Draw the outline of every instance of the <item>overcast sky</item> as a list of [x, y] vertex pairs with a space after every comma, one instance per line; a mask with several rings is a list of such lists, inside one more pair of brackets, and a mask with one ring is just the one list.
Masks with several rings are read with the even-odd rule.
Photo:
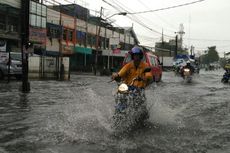
[[[193, 45], [197, 51], [204, 52], [208, 47], [216, 45], [220, 56], [223, 56], [223, 52], [230, 52], [230, 22], [229, 18], [230, 12], [230, 0], [205, 0], [193, 4], [160, 11], [151, 12], [147, 13], [142, 13], [133, 15], [121, 16], [117, 15], [110, 18], [112, 21], [114, 26], [118, 26], [122, 27], [133, 26], [141, 45], [154, 46], [155, 42], [161, 40], [161, 34], [163, 29], [164, 36], [164, 40], [168, 40], [171, 37], [175, 37], [175, 32], [178, 32], [180, 24], [183, 24], [185, 33], [183, 37], [184, 42], [184, 46], [189, 47]], [[122, 12], [127, 12], [131, 13], [144, 11], [161, 9], [179, 5], [199, 1], [197, 0], [103, 0], [75, 0], [76, 3], [88, 8], [92, 10], [90, 14], [99, 15], [95, 10], [99, 12], [102, 5], [104, 12], [103, 14], [105, 18], [115, 13]], [[67, 0], [70, 1], [75, 1], [73, 0]]]

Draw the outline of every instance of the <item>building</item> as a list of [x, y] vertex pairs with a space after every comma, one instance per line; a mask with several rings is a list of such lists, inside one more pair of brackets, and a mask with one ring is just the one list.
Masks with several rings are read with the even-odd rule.
[[[134, 45], [139, 43], [137, 39], [136, 35], [132, 27], [126, 28], [113, 27], [105, 20], [99, 17], [91, 16], [88, 9], [76, 4], [71, 4], [67, 5], [51, 6], [49, 8], [61, 13], [60, 21], [64, 26], [63, 40], [66, 41], [61, 44], [68, 48], [71, 52], [70, 61], [70, 67], [71, 71], [92, 71], [95, 67], [95, 62], [97, 62], [97, 68], [100, 70], [105, 68], [109, 69], [113, 67], [119, 67], [122, 60], [124, 56]], [[64, 24], [68, 21], [68, 25]], [[113, 50], [119, 51], [117, 52], [111, 50]], [[52, 13], [50, 16], [53, 17]], [[48, 15], [49, 17], [49, 10]]]
[[[29, 42], [32, 44], [29, 50], [29, 77], [59, 79], [63, 74], [65, 79], [68, 79], [70, 71], [83, 71], [92, 72], [96, 67], [98, 71], [105, 68], [109, 69], [114, 67], [119, 68], [121, 62], [124, 56], [134, 45], [139, 43], [132, 27], [127, 28], [113, 27], [104, 19], [90, 15], [89, 10], [86, 8], [76, 4], [52, 6], [47, 6], [42, 3], [42, 1], [36, 0], [30, 0], [30, 7], [29, 32]], [[21, 40], [20, 36], [21, 32], [20, 15], [20, 9], [22, 4], [21, 0], [0, 1], [0, 13], [2, 17], [0, 20], [0, 37], [1, 51], [7, 51], [5, 52], [14, 51], [21, 52]], [[61, 66], [64, 66], [64, 72], [61, 71]]]
[[19, 0], [14, 2], [13, 0], [10, 0], [6, 1], [1, 1], [0, 8], [0, 17], [1, 15], [0, 22], [0, 42], [1, 46], [0, 51], [3, 52], [15, 51], [14, 52], [20, 51], [20, 30], [21, 26], [17, 23], [20, 23], [20, 2]]

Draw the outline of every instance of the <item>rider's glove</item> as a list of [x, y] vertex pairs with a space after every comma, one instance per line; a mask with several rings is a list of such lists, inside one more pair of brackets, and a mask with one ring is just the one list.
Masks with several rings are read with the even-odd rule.
[[143, 80], [139, 75], [137, 79], [138, 81], [142, 81]]
[[113, 73], [111, 79], [116, 81], [120, 81], [120, 77], [118, 73], [114, 73], [114, 75]]

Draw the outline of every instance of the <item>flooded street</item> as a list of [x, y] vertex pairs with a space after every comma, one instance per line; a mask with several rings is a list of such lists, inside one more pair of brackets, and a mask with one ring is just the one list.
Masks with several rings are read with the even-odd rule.
[[114, 111], [114, 101], [113, 94], [116, 88], [116, 82], [106, 83], [111, 79], [105, 76], [75, 75], [71, 75], [71, 81], [64, 82], [56, 81], [30, 81], [31, 87], [31, 92], [27, 94], [21, 93], [18, 89], [22, 82], [12, 81], [10, 84], [0, 83], [0, 153], [88, 153], [148, 153], [152, 152], [161, 153], [230, 153], [230, 85], [220, 83], [224, 70], [217, 71], [201, 71], [200, 75], [196, 76], [191, 84], [187, 84], [183, 82], [182, 78], [175, 76], [173, 72], [164, 72], [163, 77], [163, 82], [151, 85], [146, 91], [148, 106], [150, 113], [150, 118], [147, 126], [120, 137], [115, 137], [111, 128], [112, 118]]

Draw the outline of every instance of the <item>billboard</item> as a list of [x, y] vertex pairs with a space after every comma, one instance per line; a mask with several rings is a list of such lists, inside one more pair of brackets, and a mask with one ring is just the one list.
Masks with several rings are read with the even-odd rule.
[[110, 40], [110, 45], [112, 50], [112, 54], [120, 54], [121, 53], [120, 46], [119, 42], [120, 43], [119, 37], [111, 37]]

